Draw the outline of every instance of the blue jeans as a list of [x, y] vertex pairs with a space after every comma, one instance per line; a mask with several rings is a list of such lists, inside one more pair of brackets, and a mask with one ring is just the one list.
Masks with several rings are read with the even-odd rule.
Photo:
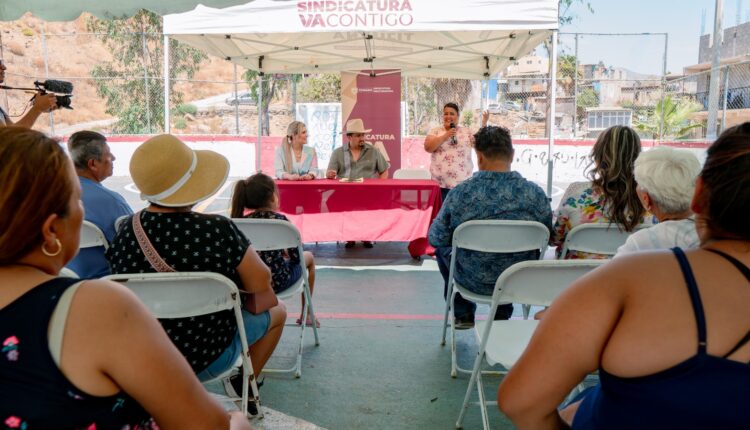
[[[444, 280], [444, 298], [448, 300], [448, 286], [450, 263], [452, 251], [452, 247], [439, 247], [435, 249], [435, 254], [439, 270]], [[457, 293], [453, 303], [453, 313], [455, 318], [466, 318], [474, 315], [476, 308], [476, 304], [463, 298], [460, 293]]]
[[[435, 254], [439, 270], [444, 280], [444, 297], [447, 301], [450, 263], [452, 252], [452, 247], [436, 247]], [[460, 293], [457, 293], [453, 303], [453, 313], [455, 318], [464, 319], [470, 318], [472, 320], [476, 309], [476, 304], [463, 298]], [[513, 312], [513, 304], [499, 304], [494, 317], [495, 320], [509, 320]], [[468, 289], [471, 290], [471, 286], [467, 285], [462, 285]], [[457, 261], [456, 266], [459, 266]]]
[[[239, 330], [238, 330], [230, 346], [212, 363], [204, 370], [197, 374], [198, 380], [205, 381], [215, 378], [232, 368], [242, 351], [240, 336]], [[248, 345], [251, 345], [260, 339], [268, 332], [270, 325], [270, 313], [269, 311], [256, 315], [242, 309], [242, 318]]]

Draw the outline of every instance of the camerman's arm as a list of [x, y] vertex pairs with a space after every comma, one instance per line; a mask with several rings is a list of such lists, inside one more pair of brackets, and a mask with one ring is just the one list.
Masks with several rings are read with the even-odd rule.
[[32, 128], [37, 119], [42, 113], [49, 112], [57, 107], [56, 96], [53, 94], [44, 94], [46, 95], [37, 94], [34, 99], [33, 104], [29, 111], [21, 119], [14, 123], [9, 120], [7, 125], [13, 125], [28, 128]]

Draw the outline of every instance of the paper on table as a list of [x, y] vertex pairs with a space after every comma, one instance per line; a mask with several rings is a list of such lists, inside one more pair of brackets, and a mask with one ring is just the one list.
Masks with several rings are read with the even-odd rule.
[[344, 183], [363, 183], [365, 179], [361, 178], [355, 179], [346, 178], [342, 178], [338, 181]]

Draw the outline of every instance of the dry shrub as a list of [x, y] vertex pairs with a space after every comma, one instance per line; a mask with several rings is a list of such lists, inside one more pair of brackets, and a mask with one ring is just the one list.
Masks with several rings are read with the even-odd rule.
[[217, 117], [213, 117], [208, 120], [208, 124], [210, 132], [213, 133], [223, 133], [224, 128], [222, 119]]
[[6, 44], [7, 47], [9, 51], [15, 55], [20, 56], [24, 56], [26, 50], [23, 44], [15, 40], [12, 40]]

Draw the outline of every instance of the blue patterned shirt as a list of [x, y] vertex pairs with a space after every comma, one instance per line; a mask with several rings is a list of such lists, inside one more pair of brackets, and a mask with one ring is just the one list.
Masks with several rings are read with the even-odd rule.
[[[544, 192], [538, 185], [525, 179], [517, 172], [479, 171], [450, 191], [438, 215], [430, 227], [428, 237], [431, 245], [437, 247], [451, 247], [454, 230], [464, 222], [472, 220], [516, 220], [537, 221], [552, 229], [552, 213], [549, 201]], [[472, 291], [482, 294], [492, 294], [496, 280], [500, 273], [516, 262], [539, 258], [534, 251], [527, 252], [499, 254], [464, 250], [458, 249], [455, 278], [463, 286]]]

